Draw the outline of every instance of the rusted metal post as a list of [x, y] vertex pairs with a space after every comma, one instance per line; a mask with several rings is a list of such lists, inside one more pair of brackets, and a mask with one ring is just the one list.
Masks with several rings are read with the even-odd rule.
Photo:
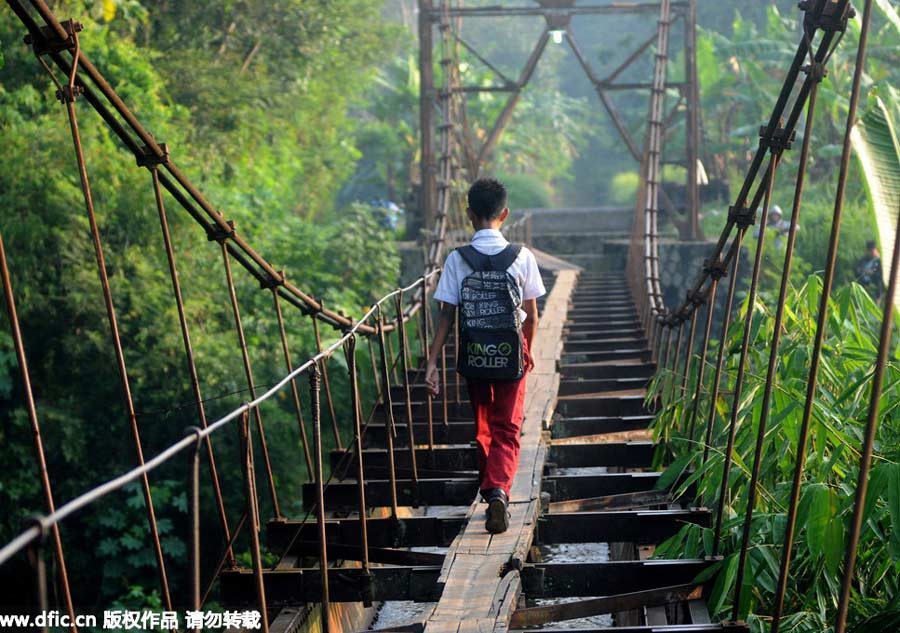
[[[47, 534], [47, 527], [40, 517], [34, 517], [26, 523], [32, 524], [40, 529], [40, 536], [30, 543], [26, 551], [27, 558], [33, 570], [36, 596], [40, 612], [46, 614], [49, 609], [49, 605], [47, 585], [46, 565], [43, 554], [43, 548]], [[46, 623], [39, 628], [43, 633], [49, 633], [49, 627]]]
[[707, 302], [707, 316], [700, 359], [699, 361], [698, 376], [695, 388], [688, 428], [688, 433], [691, 444], [693, 444], [696, 419], [697, 417], [705, 373], [707, 356], [712, 327], [715, 311], [715, 305], [718, 283], [720, 276], [717, 276], [720, 270], [724, 275], [724, 269], [721, 268], [710, 274], [712, 275], [709, 288]]
[[[747, 307], [744, 323], [743, 335], [734, 385], [727, 443], [724, 457], [714, 536], [713, 556], [718, 555], [723, 523], [725, 502], [729, 483], [733, 448], [744, 382], [744, 377], [752, 328], [753, 316], [764, 252], [766, 228], [771, 195], [781, 154], [773, 151], [766, 174], [766, 194], [759, 222], [761, 227], [757, 244], [757, 250], [751, 277], [751, 283], [747, 298]], [[732, 612], [733, 619], [737, 619], [738, 599], [742, 589], [738, 586], [736, 590], [735, 607]], [[739, 575], [742, 570], [739, 563]]]
[[[454, 357], [456, 366], [458, 368], [461, 350], [459, 342], [460, 338], [459, 321], [458, 311], [454, 320], [455, 325], [454, 344]], [[458, 406], [461, 402], [461, 379], [458, 371], [454, 371], [455, 381], [455, 401]]]
[[394, 384], [400, 384], [400, 379], [398, 373], [399, 358], [394, 354], [393, 343], [391, 335], [391, 331], [388, 331], [385, 337], [386, 348], [389, 362], [389, 367], [393, 380]]
[[[295, 379], [291, 379], [290, 383], [296, 416], [301, 438], [302, 447], [307, 468], [307, 480], [312, 481], [313, 465], [309, 447], [307, 435], [303, 418], [299, 391]], [[293, 368], [287, 336], [277, 288], [273, 287], [272, 290], [274, 306], [276, 314], [285, 362], [286, 368], [289, 374], [293, 372]]]
[[345, 344], [345, 350], [350, 384], [351, 406], [353, 412], [355, 433], [354, 448], [357, 454], [357, 483], [359, 503], [358, 507], [360, 528], [361, 564], [368, 581], [363, 590], [363, 601], [368, 607], [372, 601], [372, 590], [368, 551], [367, 518], [367, 507], [365, 491], [365, 484], [362, 437], [363, 433], [359, 397], [356, 351], [357, 337], [352, 333]]
[[[335, 440], [336, 448], [342, 450], [343, 446], [339, 431], [339, 428], [335, 411], [327, 364], [327, 357], [320, 362], [321, 368], [321, 376], [325, 390], [326, 400], [330, 417], [332, 424], [332, 429]], [[311, 316], [313, 327], [317, 353], [321, 354], [323, 349], [317, 317], [313, 315]], [[324, 306], [324, 302], [320, 299], [320, 304]]]
[[892, 340], [894, 301], [898, 284], [898, 268], [900, 268], [900, 230], [895, 233], [888, 287], [883, 299], [884, 303], [882, 323], [877, 357], [874, 372], [867, 419], [864, 434], [849, 539], [846, 548], [838, 610], [835, 620], [835, 633], [844, 633], [850, 602], [851, 586], [853, 579], [865, 507], [876, 433], [879, 420], [879, 410], [887, 358], [892, 346]]
[[410, 382], [409, 378], [410, 370], [408, 363], [408, 345], [403, 310], [403, 294], [402, 290], [395, 295], [396, 319], [400, 349], [401, 366], [403, 375], [403, 384], [405, 399], [405, 405], [408, 434], [410, 461], [410, 474], [413, 492], [414, 506], [418, 505], [418, 473], [416, 457], [416, 444], [414, 434], [414, 422], [412, 408]]
[[378, 338], [380, 357], [380, 368], [383, 384], [381, 405], [382, 409], [387, 441], [387, 453], [391, 491], [391, 501], [392, 517], [399, 518], [398, 507], [396, 474], [394, 456], [394, 439], [396, 432], [394, 422], [392, 398], [390, 391], [390, 380], [384, 333], [384, 318], [379, 304], [376, 309], [378, 325]]
[[261, 616], [262, 632], [269, 633], [266, 598], [259, 536], [260, 524], [258, 502], [254, 473], [252, 441], [249, 422], [249, 410], [242, 415], [240, 428], [243, 457], [242, 461], [245, 491], [247, 502], [247, 515], [249, 519], [249, 528], [250, 546], [256, 592]]
[[[119, 374], [138, 464], [141, 466], [145, 463], [122, 344], [95, 212], [93, 200], [76, 113], [75, 101], [81, 89], [75, 85], [80, 57], [80, 45], [74, 23], [70, 21], [71, 36], [74, 40], [73, 63], [67, 85], [58, 90], [57, 97], [65, 103], [68, 116], [75, 154], [90, 230], [99, 275]], [[150, 533], [159, 575], [163, 603], [167, 610], [173, 610], [165, 565], [148, 477], [145, 473], [142, 477], [142, 490], [148, 515]]]
[[442, 406], [442, 420], [444, 428], [447, 429], [449, 425], [449, 400], [447, 374], [446, 343], [441, 349], [441, 374], [442, 386], [441, 390]]
[[672, 347], [672, 326], [667, 317], [663, 316], [664, 322], [663, 321], [664, 333], [663, 337], [664, 343], [662, 343], [665, 352], [661, 367], [668, 370]]
[[190, 531], [189, 580], [191, 604], [191, 608], [196, 611], [200, 611], [201, 599], [200, 556], [200, 504], [199, 475], [200, 447], [202, 440], [199, 427], [190, 427], [184, 432], [189, 436], [193, 436], [196, 441], [188, 450], [188, 492]]
[[[55, 510], [55, 506], [42, 439], [24, 346], [24, 340], [20, 329], [10, 273], [8, 267], [2, 235], [0, 233], [0, 274], [16, 357], [22, 381], [26, 407], [31, 424], [41, 485], [47, 512], [51, 515]], [[54, 524], [50, 529], [56, 559], [59, 566], [60, 584], [66, 609], [73, 623], [69, 630], [76, 631], [74, 620], [75, 614], [71, 596], [66, 565], [58, 526]]]
[[[422, 347], [424, 366], [427, 367], [430, 360], [430, 351], [429, 347], [431, 338], [431, 316], [427, 293], [427, 280], [425, 276], [421, 277], [422, 298], [421, 303], [424, 343]], [[433, 452], [434, 446], [433, 421], [433, 397], [430, 390], [426, 389], [427, 422], [428, 434], [428, 450]]]
[[[437, 177], [434, 150], [435, 135], [434, 114], [434, 101], [433, 28], [431, 14], [433, 7], [433, 0], [418, 0], [419, 72], [420, 91], [419, 98], [421, 169], [421, 215], [420, 224], [410, 238], [418, 237], [421, 229], [427, 230], [434, 226], [437, 202]], [[444, 72], [450, 72], [445, 66]]]
[[[159, 219], [166, 253], [169, 272], [176, 304], [191, 387], [196, 404], [199, 423], [204, 430], [208, 425], [190, 333], [175, 257], [174, 248], [168, 223], [166, 211], [160, 183], [158, 165], [153, 164], [150, 169]], [[214, 495], [225, 542], [231, 541], [231, 534], [224, 505], [211, 439], [208, 435], [205, 440], [208, 455]], [[230, 566], [234, 566], [235, 562], [232, 548], [228, 547], [226, 554]]]
[[373, 379], [376, 387], [376, 404], [382, 401], [383, 397], [380, 373], [377, 364], [374, 346], [373, 337], [369, 336], [367, 341], [369, 350], [369, 355], [371, 363]]
[[329, 633], [329, 608], [330, 602], [326, 537], [324, 487], [324, 478], [322, 456], [321, 406], [320, 401], [321, 377], [318, 366], [314, 364], [309, 371], [310, 391], [310, 398], [313, 420], [313, 433], [315, 468], [317, 518], [319, 541], [319, 561], [321, 581], [321, 623], [323, 633]]
[[658, 362], [660, 358], [663, 331], [664, 329], [661, 315], [654, 318], [655, 323], [653, 329], [654, 329], [652, 341], [652, 360], [655, 366], [658, 366]]
[[699, 113], [700, 105], [696, 50], [697, 0], [688, 0], [688, 8], [684, 19], [685, 51], [685, 71], [686, 137], [687, 191], [689, 234], [690, 239], [695, 240], [700, 238], [699, 214], [700, 202], [698, 177], [699, 167], [700, 128]]
[[669, 394], [670, 398], [674, 397], [676, 388], [677, 376], [677, 372], [680, 362], [680, 358], [684, 328], [684, 317], [680, 315], [677, 315], [678, 329], [678, 334], [676, 340], [674, 358], [671, 370], [672, 374], [671, 381], [669, 388]]
[[683, 400], [686, 396], [687, 386], [690, 374], [693, 357], [693, 353], [698, 317], [699, 304], [695, 303], [694, 308], [690, 319], [691, 321], [685, 356], [684, 372], [682, 377], [681, 396]]
[[[235, 288], [228, 249], [227, 240], [223, 238], [220, 243], [222, 252], [228, 290], [244, 367], [251, 401], [256, 398], [255, 384], [249, 352], [244, 331], [237, 297]], [[282, 518], [276, 492], [274, 481], [263, 424], [259, 407], [254, 407], [253, 411], [259, 437], [260, 446], [262, 451], [264, 465], [275, 518]]]
[[[700, 465], [706, 465], [711, 444], [721, 377], [725, 362], [724, 358], [726, 346], [726, 340], [731, 320], [733, 301], [735, 295], [743, 234], [744, 230], [737, 230], [730, 249], [731, 275], [719, 339], [719, 345], [713, 381], [711, 388], [703, 455]], [[727, 261], [725, 267], [727, 275]]]
[[[807, 389], [801, 428], [808, 426], [814, 405], [820, 361], [828, 315], [828, 307], [837, 261], [837, 256], [846, 188], [852, 149], [850, 139], [852, 130], [855, 126], [867, 51], [868, 37], [872, 13], [872, 0], [866, 0], [860, 26], [859, 39], [845, 129], [844, 141], [837, 183], [831, 229], [813, 347], [807, 382]], [[850, 543], [848, 547], [837, 614], [835, 621], [835, 633], [845, 632], [851, 578], [856, 554], [856, 544]], [[860, 476], [855, 504], [860, 501], [859, 494], [861, 485], [864, 500], [871, 449], [867, 452], [865, 443], [877, 417], [877, 400], [876, 383], [873, 379], [872, 397], [876, 402], [873, 412], [871, 400], [864, 442]], [[858, 537], [857, 512], [860, 508], [854, 505], [854, 523], [851, 529], [851, 540]], [[884, 350], [885, 340], [882, 336], [879, 356]], [[896, 260], [890, 278], [895, 283], [893, 276], [896, 271]], [[886, 302], [893, 298], [893, 293], [886, 293]], [[882, 326], [893, 316], [885, 315]], [[880, 378], [877, 386], [880, 391]], [[798, 447], [798, 462], [800, 453]]]

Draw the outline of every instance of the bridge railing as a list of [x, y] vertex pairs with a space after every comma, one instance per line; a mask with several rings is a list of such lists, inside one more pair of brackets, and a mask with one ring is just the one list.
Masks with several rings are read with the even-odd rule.
[[[385, 295], [358, 319], [327, 307], [322, 300], [292, 284], [285, 273], [263, 257], [176, 166], [166, 145], [155, 140], [80, 48], [78, 22], [59, 20], [43, 0], [6, 0], [28, 31], [27, 41], [57, 87], [57, 96], [66, 108], [97, 265], [132, 439], [137, 455], [137, 466], [56, 508], [40, 435], [40, 424], [32, 392], [10, 275], [0, 237], [3, 287], [36, 445], [47, 512], [0, 550], [0, 565], [25, 549], [39, 550], [46, 536], [52, 537], [64, 602], [73, 622], [75, 617], [58, 524], [66, 518], [136, 480], [141, 483], [164, 607], [171, 611], [172, 601], [148, 474], [183, 453], [191, 454], [190, 516], [192, 527], [190, 558], [191, 606], [196, 609], [205, 602], [219, 569], [236, 563], [232, 548], [244, 525], [248, 526], [254, 570], [257, 575], [263, 630], [268, 629], [258, 534], [261, 526], [256, 471], [261, 471], [275, 517], [282, 518], [260, 406], [290, 387], [308, 477], [316, 484], [318, 500], [303, 520], [304, 524], [315, 510], [320, 530], [324, 531], [323, 493], [334, 476], [343, 477], [356, 454], [361, 522], [366, 521], [361, 436], [378, 411], [382, 411], [389, 444], [395, 432], [391, 392], [392, 384], [409, 395], [415, 367], [427, 360], [431, 313], [428, 306], [446, 247], [452, 246], [464, 226], [460, 194], [461, 159], [453, 131], [458, 109], [452, 60], [455, 55], [445, 1], [443, 51], [444, 87], [435, 106], [441, 112], [439, 171], [435, 224], [429, 233], [422, 275], [414, 283]], [[150, 172], [197, 415], [197, 428], [150, 459], [144, 457], [114, 300], [107, 274], [75, 104], [82, 98], [95, 110], [142, 167]], [[217, 421], [208, 421], [168, 221], [165, 191], [178, 203], [219, 247], [250, 400]], [[270, 292], [287, 374], [259, 396], [234, 281], [233, 261]], [[237, 526], [229, 525], [211, 440], [216, 430], [240, 424], [246, 507]], [[223, 540], [223, 555], [205, 591], [200, 590], [198, 461], [201, 448], [206, 449]], [[353, 437], [348, 450], [325, 481], [321, 452], [324, 407], [338, 449], [343, 449], [327, 362], [341, 349], [345, 353], [349, 387], [348, 400], [353, 419]], [[313, 326], [317, 353], [295, 368], [291, 358], [283, 302], [297, 309]], [[358, 337], [367, 338], [375, 395], [367, 413], [361, 400], [356, 354]], [[304, 422], [297, 379], [304, 373], [310, 378], [309, 400], [313, 413], [311, 439]], [[31, 558], [41, 581], [40, 604], [46, 606], [47, 596], [43, 556], [38, 551]], [[340, 330], [341, 336], [328, 346], [323, 346], [319, 322]], [[420, 361], [415, 364], [407, 330], [415, 327]], [[431, 399], [428, 395], [428, 445], [433, 447]], [[410, 436], [411, 477], [416, 480], [414, 441]], [[250, 435], [255, 435], [261, 450], [260, 460], [254, 457]], [[392, 465], [393, 511], [397, 515], [396, 478]], [[328, 603], [327, 574], [323, 574], [323, 603]], [[320, 565], [327, 567], [327, 554], [323, 537]], [[444, 388], [444, 424], [447, 420], [447, 392]], [[440, 359], [446, 377], [446, 356]], [[413, 433], [411, 416], [406, 427]]]
[[[640, 307], [648, 340], [655, 351], [660, 368], [672, 373], [675, 392], [680, 387], [686, 415], [677, 422], [693, 444], [697, 431], [704, 435], [701, 467], [706, 464], [711, 450], [724, 450], [723, 469], [705, 476], [720, 478], [713, 537], [713, 555], [719, 555], [723, 533], [723, 519], [732, 468], [735, 434], [739, 421], [751, 413], [741, 408], [748, 357], [758, 292], [772, 192], [784, 152], [792, 148], [799, 119], [807, 111], [794, 190], [793, 205], [768, 356], [761, 409], [742, 525], [731, 620], [746, 616], [741, 607], [748, 551], [752, 541], [751, 524], [755, 508], [785, 306], [815, 118], [817, 90], [827, 71], [826, 66], [855, 12], [848, 0], [803, 2], [803, 32], [769, 120], [761, 129], [759, 144], [718, 240], [679, 306], [665, 306], [660, 284], [658, 207], [660, 102], [664, 100], [664, 40], [667, 27], [667, 2], [662, 1], [660, 17], [655, 84], [651, 100], [640, 190], [628, 263], [629, 284]], [[781, 626], [796, 534], [798, 507], [832, 287], [834, 280], [841, 223], [851, 151], [850, 133], [856, 121], [873, 2], [865, 0], [832, 216], [831, 229], [801, 422], [771, 627], [773, 633]], [[878, 418], [883, 379], [893, 326], [893, 304], [900, 261], [900, 233], [894, 241], [889, 281], [884, 298], [881, 334], [873, 370], [868, 413], [865, 425], [849, 537], [846, 547], [834, 631], [845, 632]], [[741, 253], [746, 232], [758, 219], [760, 225], [742, 325], [743, 333], [731, 395], [725, 447], [711, 447], [717, 400], [728, 389], [721, 389], [727, 348], [725, 340], [731, 322]], [[718, 307], [716, 296], [719, 283], [729, 274], [728, 295], [720, 318], [722, 322], [707, 412], [699, 411], [712, 327]], [[702, 305], [706, 310], [695, 391], [686, 393], [694, 356], [695, 336]]]

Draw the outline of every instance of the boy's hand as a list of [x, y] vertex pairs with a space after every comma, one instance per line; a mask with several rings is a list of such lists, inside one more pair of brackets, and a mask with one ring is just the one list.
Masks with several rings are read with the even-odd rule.
[[426, 369], [425, 378], [425, 382], [428, 389], [432, 396], [438, 396], [440, 392], [440, 383], [439, 374], [436, 364], [429, 363]]

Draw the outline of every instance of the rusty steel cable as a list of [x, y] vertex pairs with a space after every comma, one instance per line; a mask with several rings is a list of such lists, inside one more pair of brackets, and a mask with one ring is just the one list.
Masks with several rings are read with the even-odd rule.
[[[739, 229], [734, 236], [730, 250], [731, 255], [731, 267], [730, 272], [731, 278], [729, 282], [727, 297], [723, 313], [713, 380], [710, 392], [710, 401], [706, 423], [706, 429], [701, 467], [705, 466], [712, 443], [722, 373], [725, 365], [726, 342], [731, 321], [733, 303], [737, 285], [742, 242], [744, 233], [744, 229]], [[727, 262], [724, 270], [728, 270]]]
[[[160, 187], [158, 167], [154, 165], [150, 168], [155, 198], [166, 254], [172, 289], [176, 304], [189, 377], [201, 428], [206, 428], [208, 424], [186, 313], [170, 230], [162, 192]], [[211, 439], [206, 437], [206, 446], [214, 495], [224, 540], [230, 542], [230, 530], [226, 513]], [[230, 546], [227, 551], [228, 561], [234, 565], [234, 555]]]
[[395, 296], [396, 317], [398, 325], [398, 335], [400, 348], [401, 368], [403, 376], [402, 385], [404, 393], [409, 449], [411, 489], [413, 493], [414, 507], [418, 505], [419, 489], [417, 460], [416, 459], [416, 446], [414, 430], [414, 422], [412, 404], [412, 394], [410, 386], [410, 369], [408, 359], [408, 342], [405, 328], [402, 323], [403, 309], [402, 303], [403, 293], [401, 289]]
[[[423, 366], [427, 368], [430, 358], [431, 324], [431, 310], [430, 306], [426, 306], [422, 311], [423, 337], [422, 351], [423, 359]], [[426, 388], [427, 423], [428, 435], [428, 447], [433, 460], [434, 441], [433, 420], [433, 397], [430, 390]]]
[[[807, 116], [796, 179], [790, 224], [788, 233], [772, 335], [759, 424], [761, 429], [765, 428], [769, 412], [769, 406], [773, 385], [787, 292], [789, 284], [803, 193], [809, 157], [816, 106], [819, 81], [812, 85], [807, 104]], [[790, 557], [794, 532], [796, 507], [799, 496], [799, 484], [798, 484], [796, 501], [792, 490], [790, 507], [788, 513], [782, 560], [780, 569], [785, 569]], [[782, 578], [780, 574], [772, 625], [772, 633], [777, 633], [780, 625], [780, 617], [786, 591], [786, 577]], [[800, 449], [796, 458], [797, 468], [801, 470], [804, 459], [801, 455], [806, 449]], [[810, 66], [809, 74], [817, 73], [820, 81], [825, 74], [816, 69], [815, 61]], [[748, 531], [745, 526], [744, 535]], [[806, 443], [804, 438], [802, 445]]]
[[[745, 326], [738, 366], [738, 375], [735, 382], [730, 433], [730, 438], [734, 436], [740, 411], [744, 369], [747, 362], [760, 274], [762, 268], [767, 224], [778, 166], [781, 159], [781, 151], [772, 150], [770, 174], [760, 220], [760, 227], [750, 288], [746, 301]], [[761, 466], [765, 435], [765, 423], [761, 418], [757, 432], [757, 442], [753, 455], [753, 464], [751, 478], [748, 488], [744, 528], [744, 540], [741, 541], [732, 614], [736, 621], [740, 610], [740, 600], [743, 589], [742, 585], [750, 537], [749, 531], [755, 505], [756, 490]], [[729, 450], [726, 454], [722, 473], [723, 493], [729, 482], [731, 454]], [[777, 359], [774, 348], [770, 353], [772, 373], [767, 378], [769, 385], [774, 378], [774, 364]], [[717, 520], [717, 530], [716, 539], [721, 538], [721, 522]], [[719, 499], [719, 508], [724, 507], [724, 493]]]
[[[893, 300], [896, 295], [900, 265], [900, 231], [895, 233], [888, 286], [883, 299], [884, 305], [877, 357], [874, 369], [867, 417], [862, 444], [862, 450], [853, 507], [849, 538], [846, 547], [837, 613], [835, 617], [835, 633], [845, 633], [850, 600], [850, 596], [863, 521], [876, 433], [879, 420], [879, 412], [885, 368], [891, 347], [895, 306]], [[867, 11], [871, 8], [867, 2]]]
[[[230, 301], [247, 384], [251, 399], [256, 399], [254, 377], [242, 320], [231, 267], [229, 253], [224, 239], [221, 244], [226, 281]], [[254, 407], [253, 412], [260, 443], [267, 482], [274, 513], [276, 518], [282, 518], [276, 490], [261, 413], [259, 407]]]
[[[70, 22], [74, 42], [73, 63], [70, 70], [68, 84], [56, 94], [66, 107], [77, 165], [103, 297], [127, 415], [137, 459], [139, 465], [143, 465], [144, 459], [139, 428], [137, 422], [118, 322], [107, 271], [81, 139], [75, 106], [77, 94], [75, 83], [80, 57], [80, 47], [74, 22]], [[171, 611], [172, 605], [167, 575], [149, 481], [145, 474], [141, 483], [147, 512], [151, 538], [158, 571], [163, 603]]]
[[344, 348], [348, 369], [348, 374], [350, 387], [351, 407], [353, 411], [355, 434], [354, 448], [357, 454], [357, 471], [358, 507], [360, 530], [361, 564], [365, 573], [369, 574], [368, 542], [367, 529], [367, 506], [366, 502], [362, 436], [356, 355], [356, 338], [354, 334], [347, 339]]
[[702, 304], [702, 298], [697, 297], [694, 301], [695, 310], [691, 313], [690, 322], [689, 334], [686, 345], [684, 369], [682, 374], [681, 395], [683, 401], [687, 392], [687, 383], [690, 375], [693, 357], [693, 353], [698, 319], [698, 312], [697, 307]]
[[[8, 268], [6, 254], [2, 234], [0, 234], [0, 279], [2, 283], [6, 308], [14, 347], [34, 443], [37, 463], [45, 505], [49, 513], [55, 512], [55, 505], [35, 400], [33, 394], [22, 332], [20, 328], [10, 272]], [[72, 621], [71, 631], [78, 631], [74, 624], [75, 615], [62, 543], [58, 525], [54, 524], [48, 527], [52, 538], [54, 555], [59, 566], [60, 582], [65, 608]]]
[[321, 625], [323, 633], [329, 633], [329, 585], [325, 517], [322, 446], [321, 412], [320, 393], [322, 383], [319, 364], [315, 364], [308, 373], [309, 379], [310, 399], [312, 415], [314, 448], [317, 521], [319, 539], [319, 564], [321, 588]]
[[[324, 355], [320, 363], [321, 376], [325, 392], [327, 405], [331, 422], [333, 436], [335, 441], [336, 448], [342, 451], [343, 445], [339, 431], [337, 417], [334, 404], [327, 364], [330, 355]], [[321, 353], [323, 348], [321, 335], [317, 320], [313, 317], [312, 323], [317, 353]], [[324, 301], [320, 301], [324, 306]]]
[[690, 442], [694, 441], [696, 417], [698, 413], [705, 373], [707, 357], [710, 339], [715, 312], [715, 305], [719, 278], [714, 275], [711, 279], [707, 299], [707, 308], [706, 321], [698, 367], [698, 371], [694, 394], [691, 404], [691, 411], [688, 426], [688, 435]]
[[268, 627], [267, 605], [263, 572], [261, 551], [259, 537], [260, 525], [258, 501], [255, 480], [252, 439], [249, 420], [252, 407], [248, 406], [241, 414], [240, 435], [242, 455], [242, 462], [246, 500], [246, 511], [249, 518], [249, 531], [251, 556], [257, 600], [261, 616], [262, 630], [267, 633]]
[[676, 318], [678, 325], [678, 332], [675, 346], [674, 359], [670, 370], [672, 373], [672, 384], [670, 387], [670, 398], [674, 398], [675, 380], [680, 362], [680, 355], [682, 347], [684, 328], [684, 321], [683, 317], [679, 315]]
[[378, 328], [378, 341], [380, 369], [383, 388], [381, 405], [387, 441], [387, 452], [390, 486], [390, 503], [392, 515], [395, 519], [399, 517], [397, 493], [397, 481], [394, 456], [394, 439], [396, 435], [394, 420], [390, 377], [383, 325], [385, 321], [380, 305], [376, 309]]
[[[295, 380], [291, 380], [291, 392], [301, 439], [301, 445], [307, 470], [307, 479], [311, 481], [313, 466], [307, 434], [303, 417], [298, 385]], [[288, 373], [294, 371], [282, 312], [278, 294], [273, 288], [273, 304], [276, 315], [283, 354]]]
[[189, 551], [189, 583], [191, 600], [190, 605], [193, 610], [199, 610], [201, 602], [200, 539], [200, 491], [199, 472], [200, 450], [201, 444], [204, 440], [199, 435], [200, 427], [189, 427], [185, 432], [187, 436], [191, 437], [196, 441], [188, 448], [188, 513], [190, 524]]

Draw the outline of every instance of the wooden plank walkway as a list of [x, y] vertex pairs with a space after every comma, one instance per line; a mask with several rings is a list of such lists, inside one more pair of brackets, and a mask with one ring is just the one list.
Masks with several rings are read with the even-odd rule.
[[533, 540], [535, 524], [539, 515], [541, 479], [548, 443], [545, 429], [552, 416], [559, 387], [557, 364], [562, 349], [564, 325], [567, 317], [569, 303], [578, 275], [577, 269], [564, 269], [559, 272], [545, 304], [533, 348], [534, 368], [527, 378], [525, 415], [522, 430], [520, 460], [511, 491], [509, 531], [493, 536], [484, 529], [485, 504], [475, 500], [467, 512], [470, 520], [466, 528], [455, 540], [448, 551], [439, 581], [443, 586], [442, 597], [424, 624], [428, 633], [449, 633], [505, 631], [521, 591], [521, 580], [519, 574]]

